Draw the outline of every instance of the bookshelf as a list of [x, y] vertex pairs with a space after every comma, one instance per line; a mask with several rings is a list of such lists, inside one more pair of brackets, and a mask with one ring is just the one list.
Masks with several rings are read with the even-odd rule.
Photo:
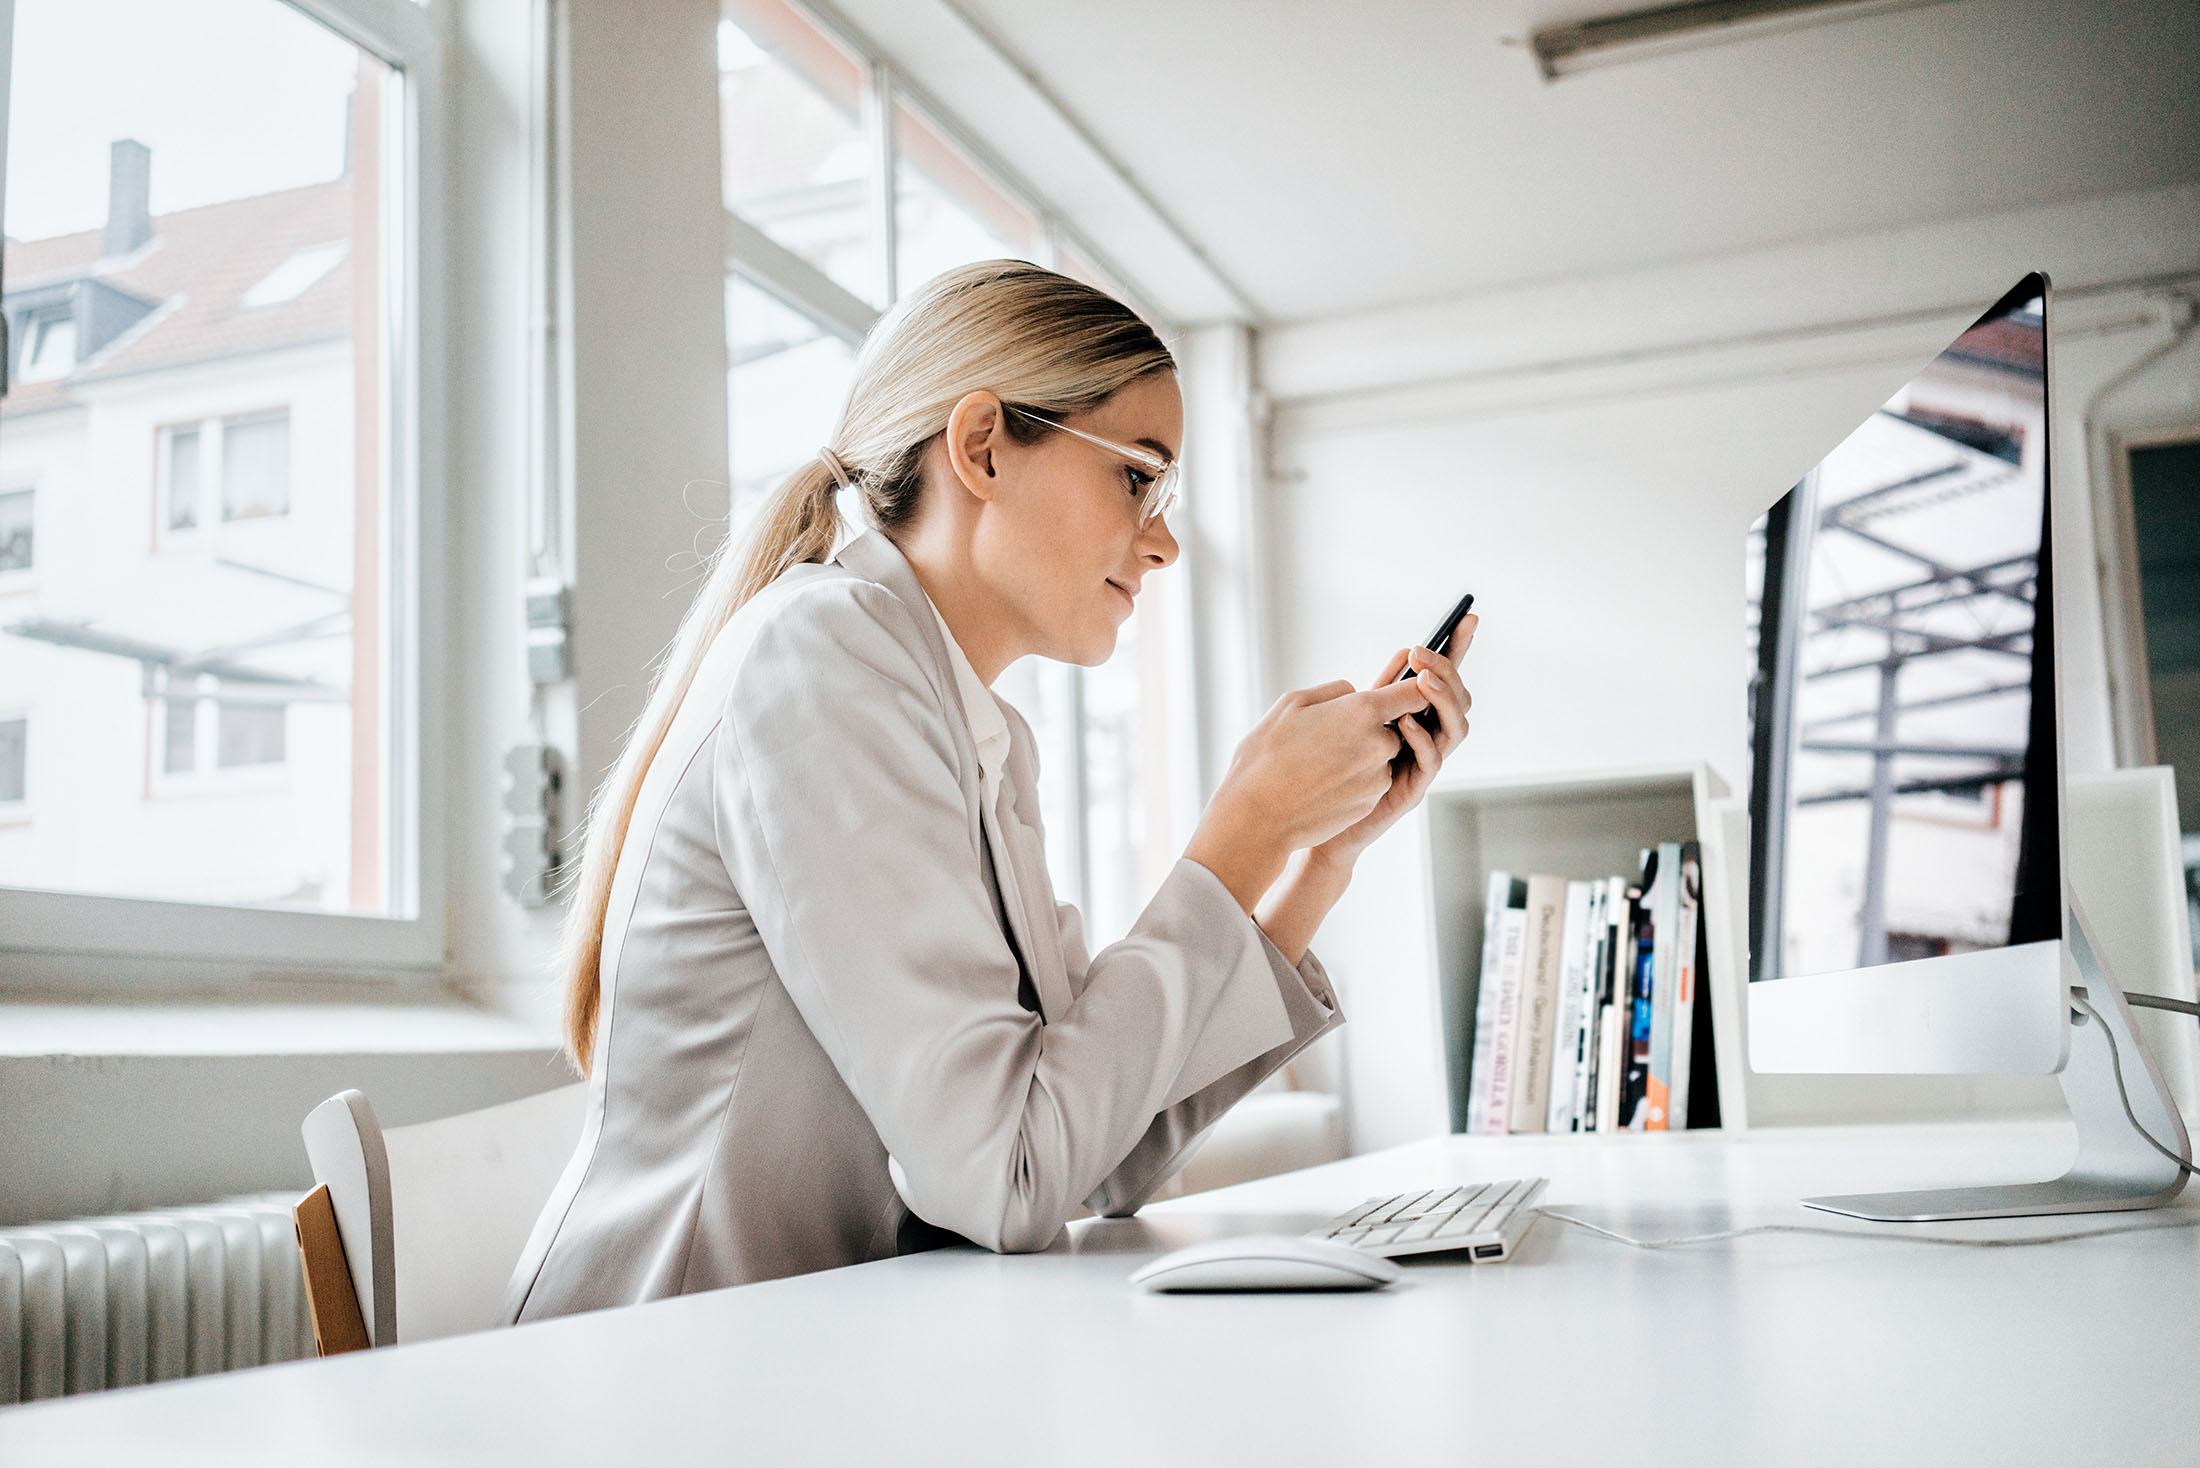
[[1740, 827], [1740, 808], [1714, 770], [1701, 764], [1445, 784], [1428, 795], [1427, 833], [1439, 1028], [1452, 1131], [1464, 1131], [1471, 1036], [1482, 959], [1484, 894], [1489, 871], [1541, 872], [1578, 878], [1635, 873], [1641, 849], [1665, 841], [1699, 840], [1703, 847], [1708, 981], [1703, 992], [1711, 1007], [1721, 1125], [1730, 1130], [1746, 1129], [1740, 945], [1735, 941], [1739, 913], [1726, 852]]

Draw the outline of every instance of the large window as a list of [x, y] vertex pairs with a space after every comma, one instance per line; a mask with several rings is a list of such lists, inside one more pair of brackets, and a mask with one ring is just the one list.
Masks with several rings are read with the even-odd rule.
[[36, 710], [0, 729], [0, 804], [23, 815], [0, 826], [0, 942], [304, 963], [432, 963], [441, 953], [440, 920], [421, 922], [416, 645], [424, 606], [417, 566], [420, 168], [432, 153], [439, 37], [434, 9], [337, 0], [14, 0], [6, 164], [5, 310], [15, 355], [0, 425], [0, 573], [37, 568], [36, 579], [0, 580], [0, 703]]
[[[852, 379], [854, 350], [880, 309], [940, 272], [977, 259], [1030, 258], [1117, 291], [1034, 198], [893, 75], [859, 39], [838, 34], [789, 0], [723, 0], [718, 44], [727, 228], [731, 533], [738, 536], [769, 493], [831, 438]], [[1119, 937], [1142, 906], [1158, 870], [1146, 842], [1171, 834], [1152, 831], [1146, 792], [1166, 773], [1154, 768], [1156, 634], [1143, 614], [1126, 625], [1110, 663], [1090, 671], [1030, 660], [1006, 671], [996, 688], [1032, 723], [1041, 760], [1041, 795], [1050, 867], [1058, 893], [1080, 902], [1096, 943]]]

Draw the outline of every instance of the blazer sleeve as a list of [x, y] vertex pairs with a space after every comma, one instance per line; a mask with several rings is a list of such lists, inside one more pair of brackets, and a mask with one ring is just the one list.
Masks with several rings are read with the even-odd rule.
[[[1187, 1162], [1189, 1153], [1221, 1116], [1313, 1041], [1345, 1022], [1324, 968], [1310, 950], [1295, 968], [1245, 914], [1214, 876], [1186, 862], [1220, 892], [1230, 914], [1255, 932], [1291, 1021], [1292, 1038], [1198, 1086], [1155, 1116], [1127, 1155], [1085, 1200], [1086, 1207], [1103, 1216], [1124, 1216], [1134, 1213]], [[1086, 965], [1081, 914], [1072, 905], [1056, 905], [1065, 961], [1071, 970], [1072, 992], [1082, 991]], [[1149, 907], [1198, 897], [1165, 884]]]
[[1205, 869], [1182, 862], [1133, 932], [1088, 964], [1082, 996], [1052, 1025], [1018, 1003], [1019, 967], [983, 879], [978, 839], [942, 689], [916, 616], [887, 589], [858, 578], [822, 577], [792, 592], [758, 628], [728, 694], [713, 758], [719, 848], [783, 985], [901, 1170], [908, 1204], [923, 1219], [997, 1251], [1043, 1249], [1072, 1211], [1139, 1146], [1159, 1112], [1188, 1098], [1187, 1079], [1205, 1086], [1294, 1042], [1297, 1026], [1259, 932]]

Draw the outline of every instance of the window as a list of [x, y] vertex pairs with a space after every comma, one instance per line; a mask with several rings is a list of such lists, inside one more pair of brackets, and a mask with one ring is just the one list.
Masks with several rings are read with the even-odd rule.
[[784, 0], [725, 0], [718, 34], [724, 202], [732, 211], [846, 290], [876, 307], [886, 304], [882, 251], [874, 223], [876, 166], [864, 125], [870, 69]]
[[895, 109], [897, 279], [905, 291], [956, 265], [991, 258], [1038, 259], [1039, 231], [1037, 218], [919, 111], [903, 101]]
[[49, 314], [32, 317], [20, 377], [24, 383], [44, 382], [67, 376], [76, 364], [77, 327], [73, 316]]
[[21, 806], [27, 800], [27, 716], [19, 715], [0, 719], [0, 809], [12, 806]]
[[286, 727], [286, 706], [281, 703], [220, 702], [217, 706], [217, 765], [223, 769], [278, 764], [284, 761]]
[[[442, 915], [422, 916], [420, 892], [436, 890], [436, 854], [422, 842], [423, 776], [444, 762], [417, 700], [418, 656], [441, 602], [441, 582], [418, 565], [422, 515], [440, 500], [415, 445], [440, 438], [441, 406], [418, 393], [419, 362], [441, 360], [440, 326], [418, 309], [441, 267], [440, 182], [415, 173], [439, 160], [446, 7], [349, 0], [235, 0], [185, 7], [159, 0], [17, 0], [0, 8], [10, 112], [5, 164], [8, 312], [29, 369], [0, 404], [0, 485], [37, 475], [43, 561], [33, 607], [0, 620], [0, 687], [38, 711], [40, 820], [0, 829], [0, 946], [317, 968], [435, 965], [443, 952]], [[30, 497], [0, 494], [0, 570], [31, 556]]]
[[27, 489], [0, 492], [0, 574], [31, 570], [34, 564], [34, 491]]
[[725, 287], [729, 349], [729, 418], [732, 489], [728, 526], [736, 535], [782, 480], [828, 442], [853, 378], [854, 347], [800, 310], [780, 302], [739, 276], [730, 276]]
[[[852, 379], [855, 347], [882, 307], [942, 271], [982, 258], [1015, 257], [1051, 264], [1136, 303], [1090, 263], [1093, 256], [1037, 208], [1030, 193], [949, 126], [939, 110], [898, 82], [859, 39], [835, 31], [788, 0], [722, 0], [718, 50], [728, 235], [727, 321], [731, 496], [728, 532], [738, 535], [768, 494], [830, 439]], [[1058, 892], [1080, 902], [1095, 946], [1122, 934], [1167, 865], [1147, 843], [1166, 844], [1167, 807], [1151, 798], [1165, 779], [1165, 751], [1157, 747], [1159, 632], [1143, 614], [1125, 625], [1114, 658], [1090, 671], [1029, 659], [1006, 672], [997, 689], [1027, 717], [1039, 746], [1049, 866]]]
[[166, 527], [171, 531], [186, 531], [196, 528], [199, 522], [200, 490], [202, 454], [200, 430], [194, 427], [169, 429], [165, 436], [166, 496]]
[[279, 413], [225, 422], [222, 434], [222, 516], [226, 522], [282, 514], [289, 509], [290, 440], [288, 415]]

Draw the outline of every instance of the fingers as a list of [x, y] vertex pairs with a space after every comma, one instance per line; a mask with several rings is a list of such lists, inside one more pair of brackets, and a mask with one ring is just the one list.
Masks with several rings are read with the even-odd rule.
[[1430, 666], [1414, 675], [1422, 684], [1438, 722], [1437, 743], [1440, 753], [1447, 755], [1465, 736], [1467, 708], [1471, 705], [1471, 697], [1459, 682], [1456, 675], [1445, 676], [1442, 670]]
[[1330, 701], [1353, 692], [1355, 687], [1348, 680], [1338, 679], [1315, 687], [1288, 692], [1279, 699], [1277, 707], [1305, 707]]
[[1406, 670], [1412, 649], [1407, 648], [1399, 650], [1388, 659], [1374, 679], [1370, 686], [1377, 687], [1385, 685], [1397, 680]]
[[1385, 684], [1353, 696], [1366, 702], [1377, 723], [1390, 724], [1406, 714], [1428, 707], [1431, 701], [1416, 678]]
[[1434, 776], [1442, 761], [1436, 740], [1415, 718], [1402, 718], [1398, 724], [1398, 733], [1414, 757], [1412, 768], [1405, 773], [1410, 793], [1415, 793]]

